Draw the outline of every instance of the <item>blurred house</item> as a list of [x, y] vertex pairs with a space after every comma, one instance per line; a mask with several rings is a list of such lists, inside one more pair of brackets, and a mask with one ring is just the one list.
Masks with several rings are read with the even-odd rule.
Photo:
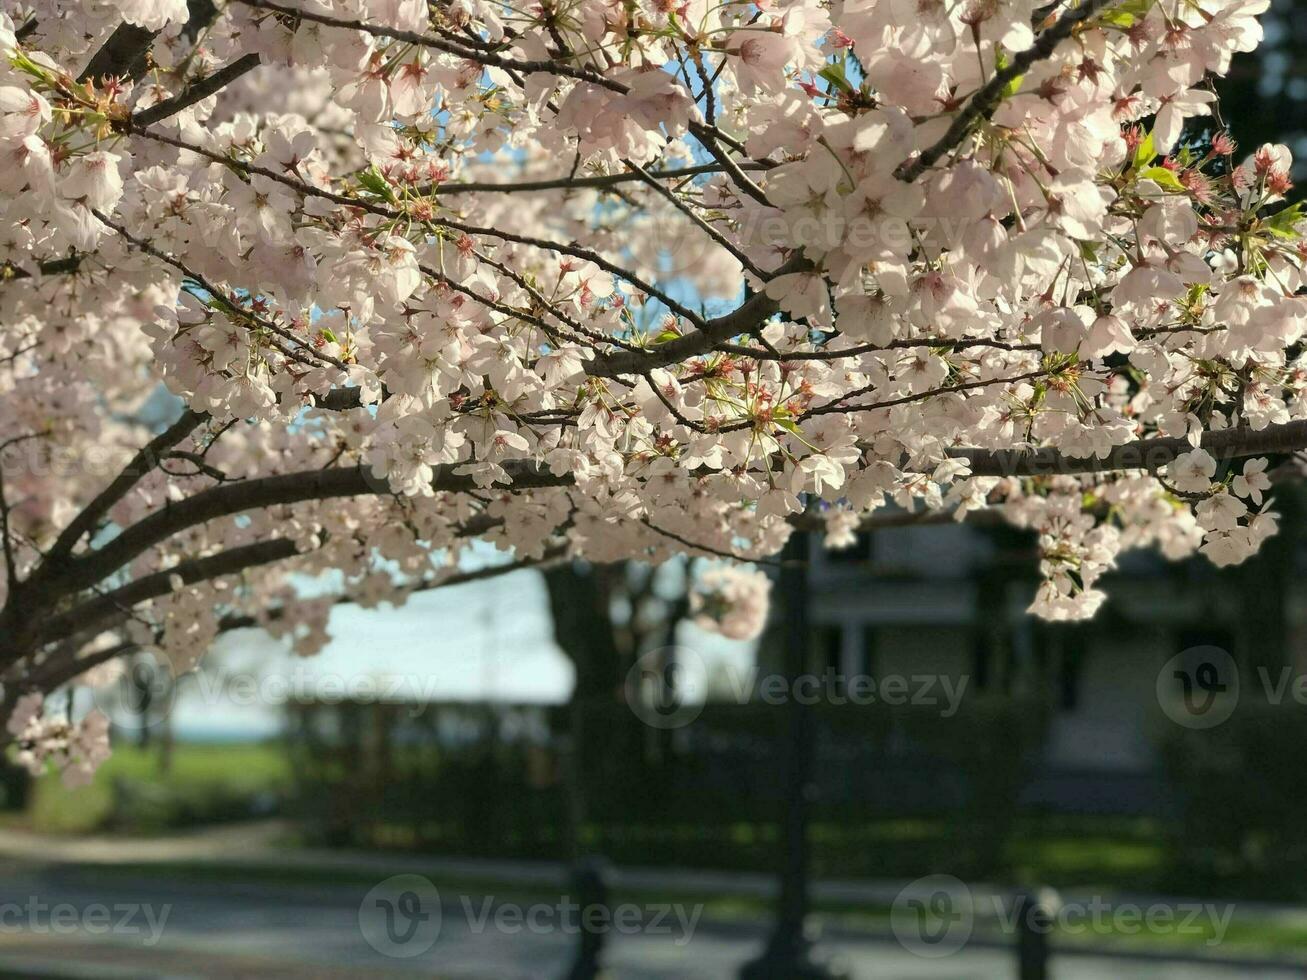
[[[1093, 621], [1081, 624], [1045, 624], [1026, 612], [1036, 588], [1037, 549], [1033, 536], [1010, 528], [953, 524], [882, 529], [843, 552], [827, 552], [813, 539], [809, 583], [810, 614], [817, 637], [810, 670], [831, 677], [909, 678], [927, 676], [947, 678], [954, 689], [965, 683], [965, 698], [1035, 698], [1051, 712], [1034, 777], [1023, 792], [1023, 803], [1067, 811], [1154, 812], [1165, 806], [1157, 775], [1164, 743], [1177, 727], [1159, 704], [1159, 675], [1173, 656], [1198, 646], [1215, 646], [1229, 652], [1239, 664], [1245, 698], [1261, 698], [1266, 688], [1258, 669], [1277, 680], [1286, 666], [1296, 675], [1307, 671], [1307, 545], [1299, 531], [1300, 492], [1280, 490], [1281, 532], [1258, 557], [1238, 568], [1218, 570], [1201, 557], [1174, 564], [1149, 551], [1124, 554], [1120, 568], [1102, 581], [1109, 598]], [[759, 678], [779, 671], [779, 649], [774, 639], [761, 648]], [[1166, 691], [1179, 683], [1167, 675], [1162, 681]]]

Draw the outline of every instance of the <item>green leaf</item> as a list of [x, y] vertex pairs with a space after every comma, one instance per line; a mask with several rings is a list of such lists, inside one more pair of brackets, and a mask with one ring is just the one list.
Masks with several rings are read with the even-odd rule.
[[[1024, 73], [1010, 80], [1004, 87], [1001, 93], [1002, 98], [1009, 98], [1015, 95], [1020, 89], [1025, 77]], [[1012, 63], [1007, 53], [1003, 48], [997, 47], [995, 58], [995, 69], [1000, 72], [1007, 68]]]
[[654, 344], [660, 344], [675, 340], [680, 338], [681, 334], [674, 329], [668, 328], [659, 333], [654, 339]]
[[1187, 292], [1184, 306], [1180, 312], [1191, 319], [1200, 315], [1205, 307], [1204, 300], [1209, 291], [1208, 285], [1204, 283], [1196, 283], [1191, 285]]
[[1144, 139], [1137, 148], [1133, 158], [1132, 165], [1136, 170], [1150, 165], [1157, 155], [1153, 133], [1151, 131]]
[[792, 420], [779, 417], [773, 417], [774, 424], [796, 435], [802, 435], [802, 431], [796, 423]]
[[851, 94], [855, 91], [846, 77], [844, 61], [827, 64], [818, 75], [840, 91], [846, 94]]
[[1294, 226], [1304, 218], [1303, 209], [1303, 202], [1299, 202], [1278, 212], [1262, 222], [1262, 227], [1276, 237], [1287, 239], [1295, 239], [1300, 237]]
[[1151, 180], [1167, 190], [1182, 192], [1186, 190], [1173, 170], [1160, 166], [1153, 166], [1143, 170], [1138, 174], [1139, 178]]
[[1136, 21], [1144, 17], [1153, 4], [1154, 0], [1126, 0], [1126, 2], [1119, 4], [1101, 15], [1102, 21], [1123, 29], [1128, 29], [1134, 25]]
[[393, 190], [385, 178], [373, 165], [367, 170], [361, 172], [357, 178], [360, 184], [370, 192], [388, 201], [394, 201]]

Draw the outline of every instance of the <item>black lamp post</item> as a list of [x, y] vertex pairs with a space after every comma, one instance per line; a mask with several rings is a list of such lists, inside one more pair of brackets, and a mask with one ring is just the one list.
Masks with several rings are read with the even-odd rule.
[[801, 704], [794, 694], [794, 681], [809, 670], [810, 631], [808, 620], [807, 570], [809, 550], [807, 531], [794, 531], [784, 549], [779, 580], [779, 605], [783, 619], [784, 669], [790, 694], [786, 701], [785, 790], [782, 813], [784, 860], [781, 872], [777, 920], [764, 952], [741, 969], [740, 980], [845, 980], [848, 973], [813, 954], [813, 938], [808, 929], [809, 848], [807, 835], [808, 807], [815, 793], [813, 779], [816, 757], [816, 731], [812, 705]]

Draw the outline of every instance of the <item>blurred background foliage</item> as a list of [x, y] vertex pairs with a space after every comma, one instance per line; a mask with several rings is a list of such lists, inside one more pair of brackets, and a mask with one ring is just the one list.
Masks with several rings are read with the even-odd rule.
[[1295, 177], [1300, 181], [1307, 177], [1307, 4], [1302, 0], [1272, 0], [1270, 8], [1262, 19], [1266, 39], [1257, 50], [1236, 58], [1229, 76], [1217, 85], [1223, 117], [1244, 153], [1263, 143], [1283, 143], [1289, 146], [1295, 157]]

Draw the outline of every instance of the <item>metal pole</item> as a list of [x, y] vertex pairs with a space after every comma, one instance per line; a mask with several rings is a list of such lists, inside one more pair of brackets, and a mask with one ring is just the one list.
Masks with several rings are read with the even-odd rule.
[[592, 858], [580, 861], [573, 875], [573, 886], [576, 892], [575, 905], [575, 922], [571, 925], [577, 930], [579, 942], [576, 956], [563, 980], [595, 980], [602, 974], [601, 957], [605, 941], [605, 931], [592, 925], [593, 921], [611, 922], [611, 914], [608, 880], [608, 866], [602, 859]]
[[1019, 980], [1049, 980], [1049, 936], [1052, 926], [1056, 896], [1046, 890], [1034, 889], [1018, 894], [1015, 899], [1016, 912], [1018, 976]]
[[741, 968], [740, 980], [843, 980], [848, 974], [840, 967], [831, 965], [814, 955], [808, 923], [809, 852], [807, 830], [810, 800], [815, 796], [816, 730], [812, 708], [793, 696], [794, 682], [810, 669], [808, 656], [811, 638], [808, 617], [807, 565], [809, 544], [807, 532], [795, 531], [783, 549], [778, 593], [784, 648], [784, 669], [791, 694], [784, 709], [787, 716], [785, 758], [786, 789], [781, 817], [784, 850], [776, 924], [762, 955]]

